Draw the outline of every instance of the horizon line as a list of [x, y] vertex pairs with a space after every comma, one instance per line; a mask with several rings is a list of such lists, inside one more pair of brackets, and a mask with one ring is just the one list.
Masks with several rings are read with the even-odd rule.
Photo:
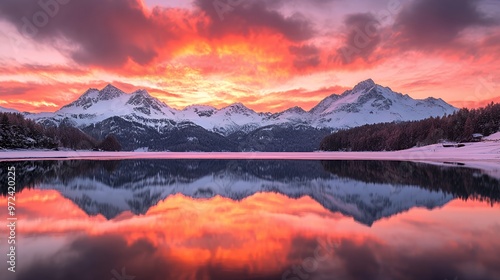
[[[462, 108], [474, 109], [470, 107], [462, 107], [453, 105], [453, 103], [470, 103], [476, 101], [453, 101], [449, 102], [439, 97], [429, 96], [425, 98], [419, 99], [411, 97], [409, 94], [397, 92], [394, 91], [389, 87], [378, 84], [369, 78], [359, 82], [354, 86], [349, 89], [345, 90], [341, 93], [332, 93], [323, 97], [308, 110], [299, 105], [295, 105], [279, 111], [258, 111], [246, 105], [240, 101], [223, 106], [216, 106], [208, 104], [199, 103], [195, 103], [182, 107], [169, 105], [168, 103], [150, 93], [147, 88], [137, 88], [136, 90], [129, 92], [123, 90], [119, 87], [114, 85], [113, 82], [109, 82], [100, 89], [96, 87], [90, 87], [81, 94], [75, 99], [59, 107], [53, 111], [21, 111], [15, 108], [0, 106], [1, 109], [14, 110], [20, 113], [38, 114], [49, 113], [55, 113], [65, 107], [81, 98], [86, 93], [91, 90], [101, 91], [110, 86], [122, 92], [127, 95], [132, 95], [138, 92], [143, 91], [163, 104], [177, 111], [184, 111], [190, 107], [201, 106], [211, 107], [217, 111], [236, 105], [240, 105], [258, 114], [277, 114], [282, 113], [294, 108], [298, 108], [308, 113], [309, 113], [319, 104], [326, 99], [334, 95], [341, 96], [348, 91], [352, 90], [357, 86], [370, 80], [374, 85], [389, 89], [394, 93], [408, 96], [414, 100], [419, 101], [424, 101], [430, 99], [440, 100], [453, 107], [456, 109], [464, 109]], [[492, 100], [485, 104], [495, 103], [499, 103]], [[309, 91], [311, 92], [323, 89], [322, 88]], [[480, 108], [487, 105], [482, 105], [474, 108]], [[301, 90], [300, 88], [292, 90]]]

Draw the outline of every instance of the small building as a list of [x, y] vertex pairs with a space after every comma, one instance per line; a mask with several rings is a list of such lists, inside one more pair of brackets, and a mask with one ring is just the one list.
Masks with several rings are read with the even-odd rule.
[[482, 141], [482, 140], [484, 136], [482, 134], [478, 133], [474, 133], [473, 135], [472, 133], [472, 140], [476, 142], [478, 142]]

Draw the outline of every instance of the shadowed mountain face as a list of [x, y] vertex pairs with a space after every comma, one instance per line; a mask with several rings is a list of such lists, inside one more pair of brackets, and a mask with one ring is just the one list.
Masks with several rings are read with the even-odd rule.
[[[351, 161], [279, 161], [245, 160], [234, 161], [222, 160], [125, 160], [121, 161], [42, 161], [1, 163], [0, 178], [6, 182], [5, 166], [16, 165], [19, 192], [22, 187], [34, 187], [44, 189], [55, 189], [75, 203], [89, 215], [101, 214], [110, 220], [125, 211], [130, 211], [137, 215], [145, 214], [150, 208], [171, 195], [180, 194], [197, 199], [204, 199], [219, 196], [240, 200], [261, 192], [275, 192], [294, 198], [310, 196], [328, 210], [352, 217], [357, 221], [366, 225], [371, 225], [378, 220], [417, 207], [425, 207], [429, 209], [442, 206], [454, 198], [486, 200], [494, 204], [500, 200], [500, 182], [478, 170], [463, 168], [436, 166], [407, 162]], [[4, 185], [1, 193], [7, 193]]]

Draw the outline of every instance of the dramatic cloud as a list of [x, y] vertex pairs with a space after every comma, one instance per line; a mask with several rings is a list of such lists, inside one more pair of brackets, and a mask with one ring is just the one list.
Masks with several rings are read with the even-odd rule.
[[[347, 238], [339, 240], [337, 247], [328, 247], [325, 242], [299, 235], [289, 237], [290, 248], [286, 256], [283, 265], [273, 269], [272, 264], [264, 264], [268, 271], [254, 271], [248, 268], [242, 269], [227, 269], [231, 262], [210, 262], [194, 266], [187, 261], [179, 258], [180, 252], [167, 246], [159, 247], [151, 240], [145, 238], [130, 242], [117, 233], [94, 236], [84, 236], [76, 238], [55, 254], [39, 259], [19, 271], [19, 280], [45, 279], [110, 279], [117, 275], [126, 275], [140, 279], [232, 279], [257, 279], [261, 280], [282, 279], [287, 275], [286, 279], [297, 279], [315, 276], [319, 279], [329, 279], [333, 275], [340, 279], [396, 279], [403, 274], [407, 280], [428, 279], [446, 279], [452, 277], [459, 279], [494, 279], [500, 271], [496, 265], [499, 256], [495, 252], [499, 245], [495, 243], [489, 248], [479, 247], [484, 252], [474, 260], [485, 269], [481, 271], [462, 269], [464, 265], [470, 264], [470, 259], [478, 249], [471, 246], [453, 246], [454, 244], [445, 242], [439, 247], [406, 252], [405, 249], [358, 235], [354, 235], [361, 241], [355, 241]], [[224, 238], [235, 238], [231, 235], [218, 232], [187, 240], [193, 248], [201, 248], [212, 252], [225, 249], [235, 249], [242, 241], [224, 246], [228, 241]], [[322, 262], [315, 261], [316, 267], [311, 274], [304, 269], [307, 260], [312, 260], [318, 251], [326, 257]], [[292, 267], [299, 267], [299, 272], [292, 273]], [[253, 258], [251, 264], [260, 260]], [[482, 244], [472, 243], [477, 246]]]
[[36, 112], [45, 111], [54, 111], [74, 100], [92, 85], [84, 83], [78, 83], [74, 84], [65, 82], [51, 83], [20, 82], [18, 81], [2, 81], [0, 87], [0, 106], [11, 108], [15, 108], [20, 111]]
[[28, 74], [35, 75], [33, 74], [40, 75], [55, 75], [59, 74], [68, 75], [68, 74], [73, 75], [84, 75], [88, 73], [88, 70], [84, 69], [80, 69], [75, 67], [60, 65], [47, 65], [25, 64], [20, 65], [4, 65], [0, 66], [0, 74], [7, 74], [30, 75]]
[[[196, 0], [194, 10], [155, 7], [151, 10], [143, 6], [142, 0], [128, 0], [124, 1], [104, 0], [73, 1], [69, 0], [8, 0], [0, 2], [0, 16], [15, 25], [21, 34], [38, 42], [53, 46], [69, 56], [72, 60], [81, 65], [92, 66], [118, 70], [130, 62], [143, 66], [169, 60], [174, 56], [202, 56], [206, 55], [225, 56], [229, 54], [235, 54], [243, 56], [261, 52], [261, 57], [276, 57], [274, 52], [269, 53], [270, 48], [266, 45], [272, 42], [279, 42], [285, 50], [292, 42], [301, 42], [312, 38], [315, 34], [312, 22], [299, 14], [284, 16], [275, 9], [283, 5], [282, 1], [230, 1], [231, 5], [211, 0]], [[314, 58], [298, 58], [297, 64], [314, 64]], [[257, 60], [250, 56], [249, 60]]]
[[114, 0], [95, 0], [77, 1], [47, 0], [43, 1], [29, 0], [9, 0], [0, 2], [0, 14], [17, 26], [22, 34], [44, 42], [54, 43], [60, 40], [66, 40], [74, 46], [69, 49], [70, 56], [78, 63], [89, 65], [101, 65], [107, 67], [117, 67], [126, 63], [129, 59], [139, 64], [145, 64], [153, 60], [158, 54], [158, 46], [166, 43], [173, 35], [171, 30], [164, 28], [155, 18], [155, 14], [149, 15], [145, 14], [141, 1], [137, 0], [118, 1]]
[[[0, 0], [0, 42], [0, 60], [1, 106], [33, 111], [54, 110], [90, 87], [100, 87], [104, 84], [113, 83], [129, 88], [148, 88], [155, 97], [178, 109], [197, 102], [218, 107], [240, 101], [260, 111], [278, 111], [290, 105], [306, 108], [325, 97], [315, 93], [311, 98], [303, 95], [311, 89], [336, 86], [349, 87], [370, 76], [388, 86], [403, 85], [400, 91], [422, 99], [431, 95], [448, 100], [467, 99], [477, 84], [477, 71], [498, 76], [500, 45], [500, 5], [495, 0], [427, 0], [381, 1], [357, 0], [347, 7], [338, 0], [196, 0], [190, 1], [126, 0]], [[496, 88], [480, 98], [488, 100], [499, 94]], [[465, 76], [462, 69], [470, 69]]]
[[[285, 91], [269, 93], [263, 96], [256, 95], [249, 93], [237, 99], [239, 100], [250, 108], [258, 112], [267, 112], [265, 111], [280, 112], [292, 107], [300, 105], [301, 108], [308, 111], [318, 104], [324, 98], [333, 94], [340, 94], [349, 88], [337, 86], [332, 86], [330, 87], [322, 88], [315, 90], [296, 89]], [[232, 96], [228, 99], [233, 99], [236, 97]]]
[[256, 32], [269, 30], [281, 34], [290, 41], [303, 41], [312, 38], [315, 33], [311, 22], [299, 14], [295, 14], [289, 17], [286, 17], [270, 7], [279, 5], [281, 1], [261, 1], [263, 0], [251, 1], [238, 0], [230, 1], [195, 0], [194, 4], [205, 13], [211, 20], [203, 27], [210, 36], [223, 36], [229, 34], [236, 34], [247, 35]]
[[446, 46], [451, 43], [460, 36], [461, 32], [468, 28], [475, 27], [491, 26], [495, 21], [481, 12], [479, 8], [480, 1], [476, 0], [416, 0], [402, 10], [398, 16], [395, 23], [395, 29], [399, 31], [398, 44], [402, 47], [408, 49], [430, 48]]
[[365, 61], [368, 61], [377, 48], [381, 41], [380, 24], [376, 17], [370, 13], [361, 13], [359, 14], [352, 14], [347, 16], [344, 21], [345, 27], [343, 42], [343, 44], [337, 51], [337, 57], [343, 64], [349, 64], [360, 58]]
[[293, 63], [294, 67], [298, 69], [302, 69], [312, 67], [317, 67], [320, 63], [320, 56], [321, 50], [313, 45], [304, 45], [300, 46], [290, 46], [289, 50], [295, 57]]
[[[19, 273], [18, 280], [46, 279], [57, 280], [76, 279], [148, 279], [152, 280], [169, 279], [218, 279], [222, 280], [245, 279], [251, 279], [268, 280], [281, 279], [281, 270], [264, 273], [256, 278], [248, 271], [240, 271], [227, 268], [227, 264], [221, 263], [208, 263], [199, 267], [193, 267], [179, 259], [175, 254], [180, 252], [170, 251], [168, 247], [159, 248], [146, 239], [141, 239], [130, 244], [120, 235], [104, 235], [93, 237], [80, 237], [70, 243], [61, 251], [47, 259], [40, 259]], [[212, 240], [219, 247], [212, 250], [220, 249], [221, 240]], [[206, 242], [206, 236], [201, 242]]]
[[[19, 279], [34, 279], [38, 278], [49, 279], [90, 279], [94, 278], [105, 279], [109, 279], [113, 278], [112, 270], [118, 271], [118, 275], [132, 275], [137, 276], [139, 271], [144, 279], [163, 279], [165, 275], [169, 275], [170, 271], [173, 267], [169, 264], [163, 262], [154, 245], [145, 240], [140, 240], [130, 245], [123, 239], [119, 236], [113, 236], [103, 236], [91, 239], [82, 237], [69, 244], [65, 252], [60, 252], [59, 256], [50, 259], [42, 260], [36, 263], [29, 269], [22, 271], [19, 276]], [[121, 274], [123, 266], [127, 269], [125, 274]], [[58, 265], [58, 271], [50, 268]]]
[[480, 48], [483, 54], [491, 54], [494, 60], [498, 61], [500, 57], [500, 32], [491, 35], [484, 38], [480, 45]]
[[6, 82], [8, 83], [3, 82], [0, 86], [0, 96], [10, 96], [21, 95], [26, 93], [31, 90], [32, 90], [32, 86], [25, 84], [12, 83]]

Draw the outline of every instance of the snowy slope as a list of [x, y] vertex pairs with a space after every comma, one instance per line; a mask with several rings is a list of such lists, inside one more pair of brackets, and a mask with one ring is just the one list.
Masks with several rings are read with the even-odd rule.
[[495, 133], [486, 137], [484, 137], [484, 140], [487, 141], [500, 141], [500, 132], [496, 132], [498, 133]]
[[405, 121], [418, 120], [434, 116], [442, 116], [458, 110], [440, 99], [428, 98], [424, 100], [415, 100], [408, 96], [393, 92], [390, 88], [375, 84], [373, 80], [369, 79], [360, 83], [353, 88], [340, 95], [334, 94], [325, 98], [309, 111], [305, 111], [299, 107], [294, 107], [278, 113], [258, 113], [246, 107], [240, 103], [236, 103], [221, 109], [208, 106], [197, 105], [189, 106], [182, 110], [172, 108], [148, 94], [144, 89], [128, 94], [111, 85], [107, 86], [101, 90], [89, 89], [77, 100], [63, 107], [55, 113], [30, 114], [26, 116], [45, 123], [59, 124], [64, 121], [79, 127], [83, 127], [98, 123], [115, 116], [148, 125], [158, 129], [170, 126], [174, 123], [192, 123], [212, 132], [216, 132], [225, 136], [240, 131], [246, 133], [265, 126], [274, 125], [283, 125], [292, 126], [303, 125], [318, 128], [326, 128], [334, 130], [382, 122]]
[[236, 103], [219, 110], [208, 106], [194, 106], [188, 107], [179, 113], [177, 117], [178, 121], [183, 120], [192, 122], [210, 131], [217, 132], [224, 135], [227, 135], [237, 131], [249, 132], [261, 126], [263, 121], [262, 114], [259, 114], [240, 103]]
[[21, 113], [18, 110], [6, 108], [0, 106], [0, 113]]
[[369, 124], [398, 121], [409, 121], [418, 120], [430, 117], [442, 116], [445, 114], [452, 114], [457, 109], [440, 99], [428, 98], [424, 100], [415, 100], [408, 96], [393, 92], [390, 88], [381, 86], [376, 84], [370, 79], [360, 83], [351, 90], [346, 91], [341, 95], [334, 95], [329, 97], [310, 111], [314, 113], [312, 125], [316, 127], [349, 128]]
[[100, 122], [112, 117], [118, 116], [128, 120], [135, 121], [142, 123], [149, 123], [153, 126], [158, 126], [158, 121], [162, 124], [162, 120], [174, 118], [175, 111], [157, 99], [151, 96], [144, 90], [139, 90], [132, 93], [128, 94], [111, 85], [107, 85], [103, 90], [91, 89], [87, 90], [82, 96], [75, 101], [63, 107], [53, 114], [47, 113], [29, 115], [27, 116], [37, 120], [51, 119], [56, 123], [65, 120], [78, 127], [86, 126]]

